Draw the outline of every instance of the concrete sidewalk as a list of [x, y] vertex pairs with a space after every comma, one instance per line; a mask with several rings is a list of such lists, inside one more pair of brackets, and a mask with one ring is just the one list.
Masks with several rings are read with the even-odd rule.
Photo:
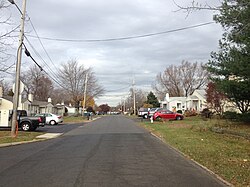
[[50, 139], [55, 138], [63, 134], [64, 133], [45, 133], [45, 134], [37, 136], [36, 139]]

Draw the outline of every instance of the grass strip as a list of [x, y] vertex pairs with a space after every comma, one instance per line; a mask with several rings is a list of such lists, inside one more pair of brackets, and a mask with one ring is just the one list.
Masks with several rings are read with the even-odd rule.
[[[211, 170], [215, 173], [222, 177], [222, 178], [236, 186], [250, 186], [250, 141], [246, 139], [241, 137], [224, 134], [220, 134], [214, 133], [209, 129], [214, 126], [219, 124], [212, 120], [207, 121], [203, 121], [202, 119], [196, 117], [194, 118], [187, 118], [182, 121], [177, 121], [155, 122], [152, 124], [149, 122], [144, 122], [139, 124], [153, 132], [157, 135], [162, 137], [167, 143], [181, 151], [191, 159], [193, 159]], [[239, 126], [239, 131], [249, 132], [249, 126]], [[234, 131], [236, 128], [234, 125]]]

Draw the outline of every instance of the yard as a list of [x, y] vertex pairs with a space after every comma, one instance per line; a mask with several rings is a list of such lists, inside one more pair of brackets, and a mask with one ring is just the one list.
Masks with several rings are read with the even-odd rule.
[[147, 121], [139, 123], [142, 126], [148, 129], [159, 137], [168, 144], [182, 152], [189, 158], [194, 160], [206, 167], [227, 181], [236, 186], [250, 186], [250, 125], [239, 124], [228, 121], [218, 119], [206, 120], [202, 119], [199, 117], [190, 117], [180, 121], [175, 121], [155, 122], [152, 124]]

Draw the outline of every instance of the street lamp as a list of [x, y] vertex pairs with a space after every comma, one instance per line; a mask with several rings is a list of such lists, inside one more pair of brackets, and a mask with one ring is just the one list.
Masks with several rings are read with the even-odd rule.
[[[13, 100], [13, 110], [12, 117], [11, 136], [14, 137], [16, 136], [15, 130], [16, 132], [17, 124], [17, 112], [19, 100], [20, 86], [20, 75], [21, 63], [22, 51], [22, 47], [24, 36], [24, 26], [26, 7], [26, 0], [23, 0], [22, 8], [23, 10], [21, 13], [21, 27], [19, 37], [19, 42], [17, 52], [16, 72], [15, 82], [15, 86]], [[15, 3], [14, 0], [7, 0], [12, 4], [13, 4], [17, 7], [19, 11], [21, 11]]]

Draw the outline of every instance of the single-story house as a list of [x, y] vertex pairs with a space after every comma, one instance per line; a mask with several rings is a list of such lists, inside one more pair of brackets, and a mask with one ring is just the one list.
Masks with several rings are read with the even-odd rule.
[[186, 110], [194, 110], [200, 112], [205, 108], [206, 108], [206, 94], [205, 90], [195, 90], [192, 95], [191, 95], [187, 97], [169, 97], [169, 95], [167, 92], [166, 96], [163, 101], [160, 101], [160, 105], [162, 108], [166, 108], [170, 110], [175, 111], [182, 110], [183, 112]]

